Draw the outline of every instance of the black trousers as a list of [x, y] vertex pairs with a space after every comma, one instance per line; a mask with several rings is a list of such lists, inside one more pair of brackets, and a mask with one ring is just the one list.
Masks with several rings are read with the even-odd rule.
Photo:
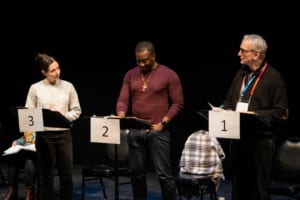
[[8, 172], [7, 181], [9, 186], [13, 186], [17, 188], [18, 187], [20, 170], [24, 169], [24, 178], [25, 186], [30, 188], [34, 188], [36, 179], [36, 158], [37, 160], [36, 152], [26, 151], [20, 151], [19, 153], [6, 156], [6, 158], [8, 165]]
[[274, 141], [270, 138], [258, 138], [256, 139], [242, 139], [233, 143], [232, 153], [233, 157], [233, 181], [232, 196], [232, 200], [271, 200], [271, 195], [268, 189], [271, 182], [271, 176], [272, 162], [274, 150]]
[[54, 196], [54, 173], [56, 167], [59, 175], [60, 183], [60, 200], [73, 200], [73, 181], [72, 177], [73, 167], [73, 144], [70, 130], [65, 131], [52, 131], [38, 132], [36, 135], [36, 147], [38, 155], [38, 159], [40, 182], [40, 199], [45, 200], [53, 200]]

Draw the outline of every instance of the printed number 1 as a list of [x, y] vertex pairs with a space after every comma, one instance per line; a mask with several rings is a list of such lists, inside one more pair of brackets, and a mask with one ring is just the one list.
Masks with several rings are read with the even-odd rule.
[[227, 121], [224, 120], [222, 121], [223, 125], [223, 130], [221, 131], [227, 131], [226, 127], [226, 123], [225, 122]]

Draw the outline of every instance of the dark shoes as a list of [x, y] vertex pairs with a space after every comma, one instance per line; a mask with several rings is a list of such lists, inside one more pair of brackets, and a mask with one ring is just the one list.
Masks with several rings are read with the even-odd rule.
[[9, 185], [8, 190], [4, 198], [2, 199], [5, 200], [18, 200], [18, 192], [16, 187], [10, 186]]
[[[18, 191], [16, 187], [10, 186], [9, 185], [8, 190], [5, 196], [2, 200], [18, 200]], [[27, 188], [26, 191], [25, 195], [25, 200], [34, 200], [35, 198], [35, 193], [34, 189], [30, 187], [31, 188]]]
[[35, 192], [33, 188], [27, 188], [26, 191], [25, 195], [26, 193], [25, 200], [34, 200], [35, 198]]

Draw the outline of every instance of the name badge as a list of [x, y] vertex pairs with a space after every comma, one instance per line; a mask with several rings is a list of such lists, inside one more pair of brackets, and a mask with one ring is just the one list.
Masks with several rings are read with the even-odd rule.
[[249, 103], [242, 102], [238, 102], [236, 106], [236, 111], [239, 112], [247, 112], [248, 110]]

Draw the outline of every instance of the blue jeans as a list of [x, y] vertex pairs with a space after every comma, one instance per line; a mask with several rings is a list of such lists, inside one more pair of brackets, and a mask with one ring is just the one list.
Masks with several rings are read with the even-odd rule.
[[163, 199], [166, 200], [176, 200], [176, 187], [173, 178], [171, 163], [170, 147], [171, 145], [170, 136], [170, 132], [166, 130], [160, 132], [152, 130], [151, 129], [149, 133], [144, 130], [131, 129], [127, 137], [128, 141], [129, 149], [129, 166], [131, 175], [132, 183], [133, 195], [135, 200], [147, 199], [147, 191], [146, 170], [147, 158], [149, 154], [153, 162], [154, 168], [158, 178], [161, 187]]
[[73, 166], [73, 146], [71, 134], [70, 129], [65, 131], [38, 132], [36, 135], [36, 147], [38, 155], [39, 164], [40, 184], [40, 199], [45, 200], [53, 200], [54, 184], [54, 178], [53, 176], [55, 168], [57, 168], [59, 174], [60, 184], [60, 200], [73, 200], [73, 182], [72, 178]]

